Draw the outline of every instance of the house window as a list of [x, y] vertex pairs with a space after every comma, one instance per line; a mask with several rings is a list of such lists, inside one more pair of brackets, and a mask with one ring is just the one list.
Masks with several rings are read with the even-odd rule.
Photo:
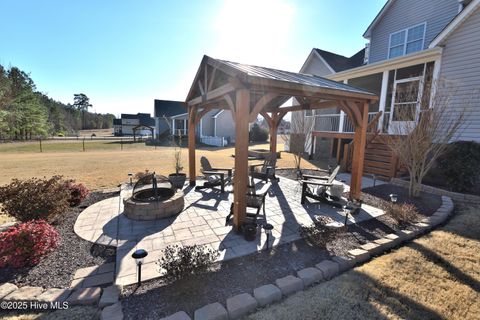
[[392, 58], [400, 56], [422, 50], [424, 45], [424, 39], [425, 35], [426, 23], [422, 23], [422, 24], [414, 26], [410, 28], [393, 33], [390, 35], [389, 52], [389, 58]]
[[314, 111], [312, 110], [305, 110], [305, 116], [308, 117], [314, 116]]

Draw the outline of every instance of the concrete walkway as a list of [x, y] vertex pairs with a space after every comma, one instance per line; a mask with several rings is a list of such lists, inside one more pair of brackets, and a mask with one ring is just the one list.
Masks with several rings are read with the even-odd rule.
[[[89, 241], [117, 247], [116, 270], [116, 284], [128, 285], [136, 282], [136, 265], [130, 254], [139, 247], [149, 252], [142, 268], [142, 279], [145, 280], [161, 276], [156, 261], [160, 258], [165, 247], [172, 244], [185, 245], [206, 245], [220, 252], [219, 260], [227, 260], [253, 253], [265, 247], [266, 235], [260, 231], [256, 241], [248, 242], [233, 231], [231, 226], [225, 226], [225, 219], [230, 209], [232, 195], [206, 189], [199, 193], [188, 187], [184, 188], [185, 198], [185, 210], [175, 217], [154, 221], [137, 221], [128, 219], [121, 213], [123, 209], [122, 199], [131, 195], [131, 190], [127, 186], [120, 196], [101, 201], [87, 208], [79, 215], [74, 228], [78, 236]], [[294, 241], [300, 238], [298, 231], [299, 225], [310, 225], [315, 215], [325, 215], [343, 224], [344, 218], [343, 210], [319, 203], [300, 205], [301, 187], [298, 182], [282, 177], [278, 184], [273, 185], [266, 199], [266, 220], [274, 226], [272, 245], [276, 245]], [[383, 211], [367, 205], [362, 205], [362, 211], [354, 217], [349, 217], [348, 223], [356, 223], [382, 215]], [[364, 178], [366, 187], [372, 185], [368, 178]], [[348, 176], [338, 178], [347, 180]]]

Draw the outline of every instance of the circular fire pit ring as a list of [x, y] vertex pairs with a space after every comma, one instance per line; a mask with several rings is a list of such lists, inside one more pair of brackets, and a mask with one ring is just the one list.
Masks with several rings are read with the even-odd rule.
[[142, 177], [135, 185], [131, 197], [124, 200], [124, 213], [128, 218], [136, 220], [155, 220], [173, 216], [181, 212], [184, 207], [184, 194], [182, 190], [171, 187], [163, 187], [164, 183], [162, 183], [162, 187], [158, 187], [157, 180], [160, 182], [168, 182], [167, 178], [160, 176], [156, 176], [154, 172], [153, 174]]

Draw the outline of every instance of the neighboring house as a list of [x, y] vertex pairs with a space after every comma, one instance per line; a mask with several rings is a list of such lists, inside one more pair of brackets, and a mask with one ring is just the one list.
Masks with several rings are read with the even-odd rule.
[[[235, 128], [233, 118], [231, 112], [227, 110], [223, 110], [213, 109], [203, 116], [196, 128], [196, 134], [200, 141], [206, 144], [218, 146], [223, 146], [229, 143], [233, 143], [235, 138]], [[166, 132], [171, 127], [171, 134], [178, 135], [180, 133], [185, 137], [188, 133], [188, 114], [184, 102], [164, 100], [155, 100], [155, 116], [157, 137]]]
[[114, 119], [114, 131], [115, 135], [120, 136], [154, 136], [155, 130], [155, 120], [147, 113], [138, 113], [136, 114], [121, 114], [121, 119]]
[[[180, 101], [162, 100], [154, 99], [154, 115], [156, 132], [156, 136], [157, 140], [160, 136], [167, 134], [173, 134], [177, 135], [180, 129], [181, 135], [186, 135], [188, 131], [188, 116], [187, 109], [184, 102]], [[169, 129], [172, 131], [168, 133]]]
[[[398, 133], [401, 128], [406, 126], [405, 119], [398, 119], [398, 110], [405, 108], [412, 108], [414, 114], [410, 121], [416, 121], [421, 112], [419, 102], [435, 93], [433, 89], [424, 87], [425, 83], [434, 82], [440, 79], [453, 83], [462, 89], [455, 93], [451, 100], [451, 109], [463, 107], [464, 95], [469, 94], [480, 87], [480, 0], [388, 0], [363, 35], [369, 42], [365, 48], [351, 57], [346, 57], [319, 49], [313, 49], [299, 72], [318, 75], [365, 89], [378, 95], [380, 99], [377, 103], [370, 105], [369, 122], [381, 110], [383, 115], [378, 119], [377, 129], [384, 134]], [[335, 155], [339, 161], [346, 158], [344, 146], [352, 139], [349, 135], [353, 130], [353, 126], [344, 113], [335, 108], [329, 110], [297, 112], [292, 117], [311, 117], [314, 122], [314, 142], [311, 147], [318, 158], [320, 154]], [[472, 107], [473, 111], [469, 118], [469, 122], [458, 139], [480, 141], [480, 101], [474, 100]], [[419, 96], [415, 101], [408, 101], [399, 93], [406, 88], [418, 88]], [[365, 172], [375, 173], [388, 176], [393, 174], [380, 168], [367, 167], [375, 161], [366, 161]]]

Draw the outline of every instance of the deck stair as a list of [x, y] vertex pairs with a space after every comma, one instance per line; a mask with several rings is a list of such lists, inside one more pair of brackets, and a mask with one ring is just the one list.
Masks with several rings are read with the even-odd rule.
[[[385, 134], [381, 134], [377, 128], [378, 126], [378, 122], [382, 114], [380, 110], [368, 125], [367, 130], [367, 139], [364, 159], [364, 175], [375, 175], [376, 178], [384, 180], [389, 180], [391, 178], [396, 176], [398, 169], [398, 160], [388, 145], [388, 136]], [[346, 167], [347, 171], [351, 171], [351, 164], [353, 153], [353, 139], [350, 143], [345, 145], [345, 150], [344, 155], [347, 155], [346, 162]]]

